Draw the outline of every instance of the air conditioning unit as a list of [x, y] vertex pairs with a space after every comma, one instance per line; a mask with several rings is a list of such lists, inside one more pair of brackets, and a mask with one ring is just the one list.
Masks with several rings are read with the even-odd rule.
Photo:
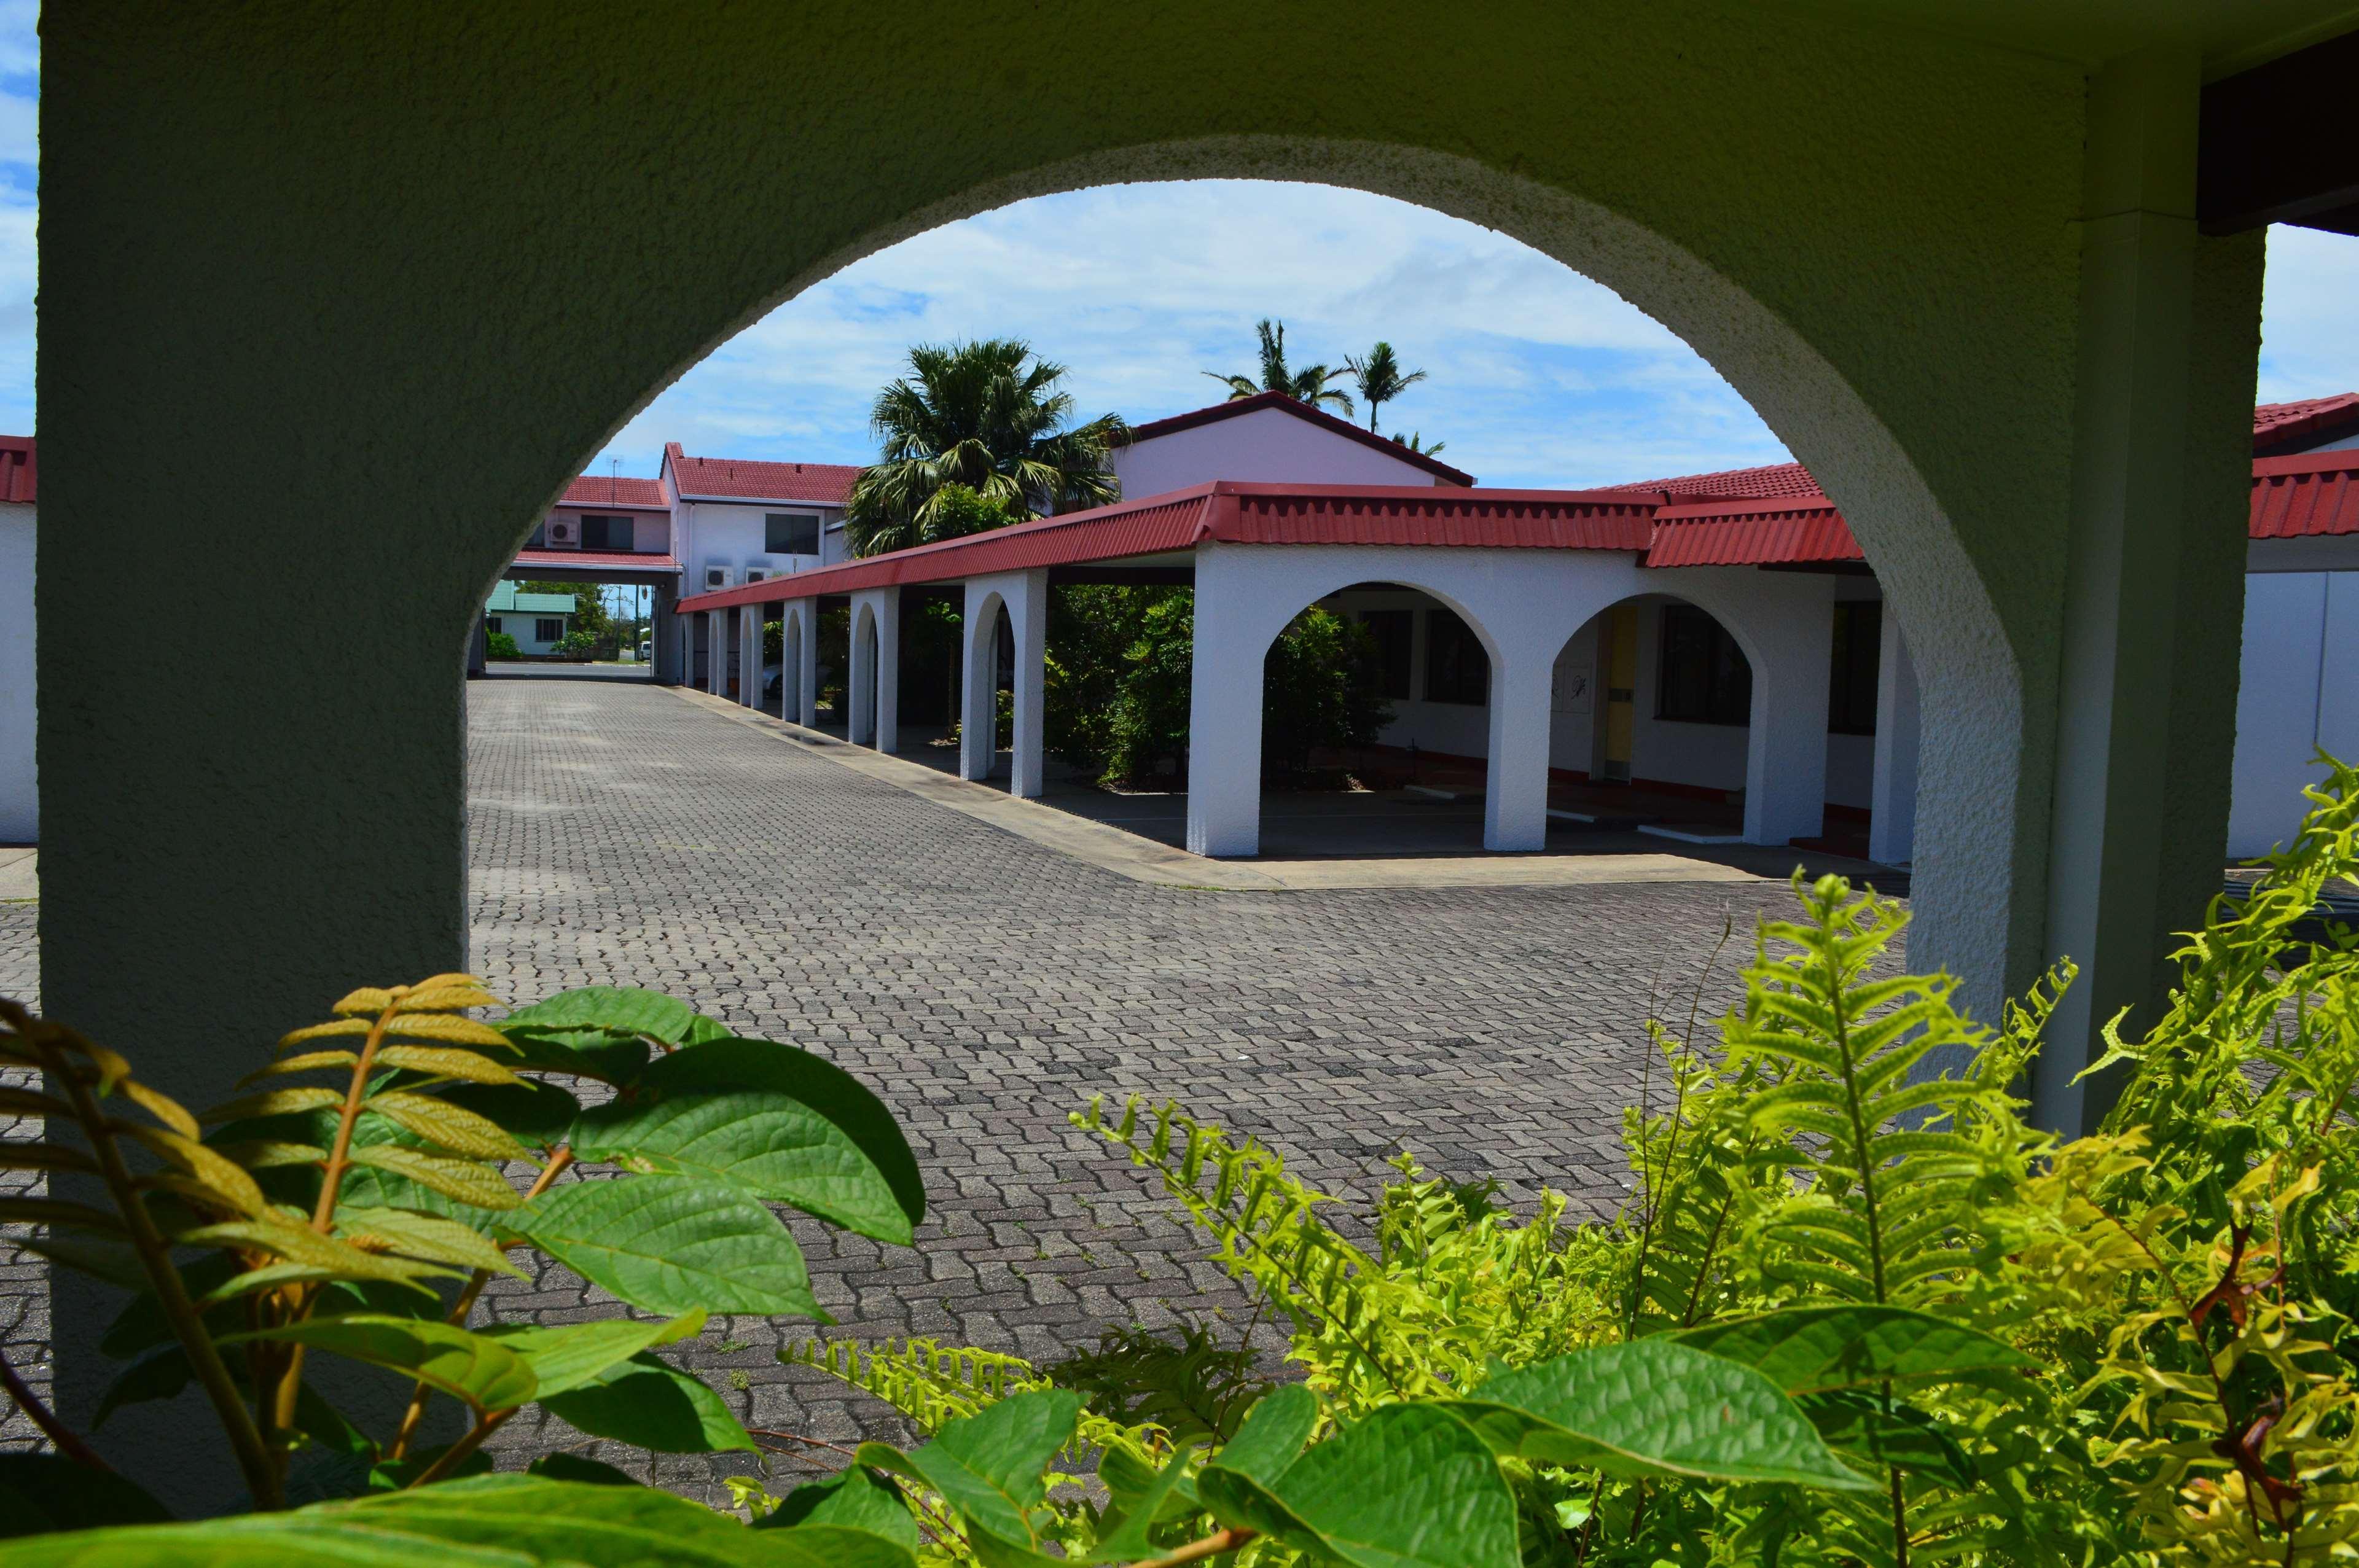
[[548, 546], [554, 547], [578, 547], [580, 540], [578, 521], [572, 518], [552, 517], [547, 523], [544, 537]]
[[709, 565], [704, 571], [704, 585], [707, 591], [729, 588], [734, 585], [734, 576], [733, 568], [724, 565]]
[[748, 584], [766, 581], [780, 574], [774, 568], [759, 566], [749, 566], [745, 570], [745, 579]]

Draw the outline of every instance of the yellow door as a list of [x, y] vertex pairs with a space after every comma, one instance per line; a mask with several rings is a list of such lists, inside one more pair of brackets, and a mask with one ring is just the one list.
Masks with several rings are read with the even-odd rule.
[[1634, 697], [1637, 664], [1638, 617], [1636, 605], [1623, 604], [1608, 611], [1603, 634], [1605, 645], [1605, 698], [1602, 777], [1608, 782], [1627, 782], [1630, 776], [1635, 721]]

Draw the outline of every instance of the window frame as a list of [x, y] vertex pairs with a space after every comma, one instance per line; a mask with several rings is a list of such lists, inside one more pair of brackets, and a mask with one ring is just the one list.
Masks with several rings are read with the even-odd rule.
[[[1425, 701], [1457, 706], [1488, 708], [1491, 692], [1491, 669], [1487, 650], [1471, 624], [1446, 605], [1436, 605], [1427, 610], [1427, 653], [1423, 686]], [[1470, 689], [1480, 695], [1465, 695]]]
[[[1753, 678], [1748, 658], [1724, 625], [1700, 606], [1676, 601], [1662, 605], [1658, 620], [1653, 719], [1659, 722], [1703, 724], [1724, 728], [1750, 727]], [[1701, 655], [1701, 689], [1698, 693], [1689, 658], [1699, 652]], [[1700, 650], [1690, 641], [1700, 630], [1704, 637]]]
[[[815, 556], [821, 555], [824, 518], [817, 512], [776, 512], [764, 514], [765, 534], [765, 555]], [[799, 527], [809, 525], [809, 548], [789, 547], [777, 543], [781, 524], [796, 527], [798, 534], [788, 535], [790, 539], [799, 537]]]
[[1832, 734], [1872, 737], [1876, 733], [1884, 603], [1877, 600], [1839, 600], [1833, 606], [1827, 731]]

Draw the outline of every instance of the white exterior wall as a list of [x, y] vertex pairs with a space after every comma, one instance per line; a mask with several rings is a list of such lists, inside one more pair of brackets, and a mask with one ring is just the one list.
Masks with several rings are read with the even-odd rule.
[[[545, 535], [547, 520], [564, 519], [577, 520], [587, 514], [625, 518], [632, 524], [630, 551], [642, 554], [663, 554], [669, 551], [672, 524], [667, 513], [642, 511], [628, 511], [610, 506], [582, 505], [553, 507], [544, 524], [544, 539], [541, 547], [558, 550], [579, 548], [579, 545], [548, 545]], [[580, 538], [578, 527], [573, 537]]]
[[[571, 612], [526, 612], [517, 611], [487, 611], [484, 622], [487, 633], [494, 629], [491, 625], [492, 621], [499, 623], [496, 629], [514, 638], [520, 654], [536, 655], [553, 653], [558, 641], [560, 640], [564, 630], [570, 630]], [[542, 639], [537, 635], [538, 624], [542, 619], [555, 619], [560, 623], [560, 639]]]
[[774, 512], [815, 514], [821, 519], [821, 541], [825, 550], [830, 524], [841, 520], [841, 510], [814, 503], [683, 501], [675, 508], [675, 530], [682, 547], [676, 553], [683, 569], [684, 591], [690, 595], [706, 591], [706, 568], [717, 566], [729, 568], [731, 586], [744, 584], [748, 568], [759, 568], [779, 575], [815, 568], [823, 563], [822, 554], [777, 554], [766, 550], [766, 517]]
[[0, 844], [36, 842], [38, 834], [34, 591], [36, 511], [32, 506], [0, 505]]
[[2306, 806], [2299, 792], [2324, 775], [2311, 759], [2320, 748], [2347, 761], [2359, 760], [2359, 571], [2280, 572], [2257, 571], [2248, 575], [2227, 853], [2235, 859], [2257, 856], [2290, 840]]
[[1430, 486], [1440, 482], [1432, 472], [1275, 408], [1265, 408], [1145, 439], [1116, 450], [1110, 460], [1125, 499], [1136, 499], [1218, 480], [1310, 483]]

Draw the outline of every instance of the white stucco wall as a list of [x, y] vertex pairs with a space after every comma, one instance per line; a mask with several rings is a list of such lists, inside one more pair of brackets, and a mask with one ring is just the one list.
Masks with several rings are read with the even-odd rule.
[[36, 513], [32, 506], [0, 505], [0, 844], [32, 843], [38, 838], [38, 811], [35, 747], [36, 704], [34, 586]]
[[2238, 858], [2259, 855], [2290, 839], [2305, 808], [2299, 791], [2322, 775], [2311, 758], [2321, 748], [2344, 760], [2359, 759], [2359, 572], [2260, 572], [2248, 573], [2227, 853]]
[[1430, 471], [1274, 408], [1265, 408], [1135, 442], [1115, 451], [1111, 461], [1125, 499], [1135, 499], [1217, 480], [1393, 485], [1431, 485], [1439, 481]]
[[[643, 554], [662, 554], [668, 552], [671, 532], [670, 519], [667, 514], [648, 511], [627, 511], [616, 508], [586, 505], [553, 507], [549, 514], [549, 520], [568, 519], [578, 521], [582, 517], [593, 515], [625, 519], [631, 525], [628, 550]], [[575, 546], [545, 545], [546, 520], [544, 525], [544, 547], [561, 549]], [[573, 535], [577, 542], [581, 536], [578, 528]]]
[[829, 525], [841, 520], [841, 510], [803, 503], [729, 503], [693, 501], [681, 503], [674, 514], [686, 593], [703, 591], [707, 566], [726, 566], [733, 569], [732, 584], [743, 584], [747, 568], [762, 568], [780, 574], [813, 568], [822, 563], [822, 554], [777, 554], [766, 550], [766, 518], [770, 513], [816, 514], [820, 519], [822, 551], [826, 550]]

